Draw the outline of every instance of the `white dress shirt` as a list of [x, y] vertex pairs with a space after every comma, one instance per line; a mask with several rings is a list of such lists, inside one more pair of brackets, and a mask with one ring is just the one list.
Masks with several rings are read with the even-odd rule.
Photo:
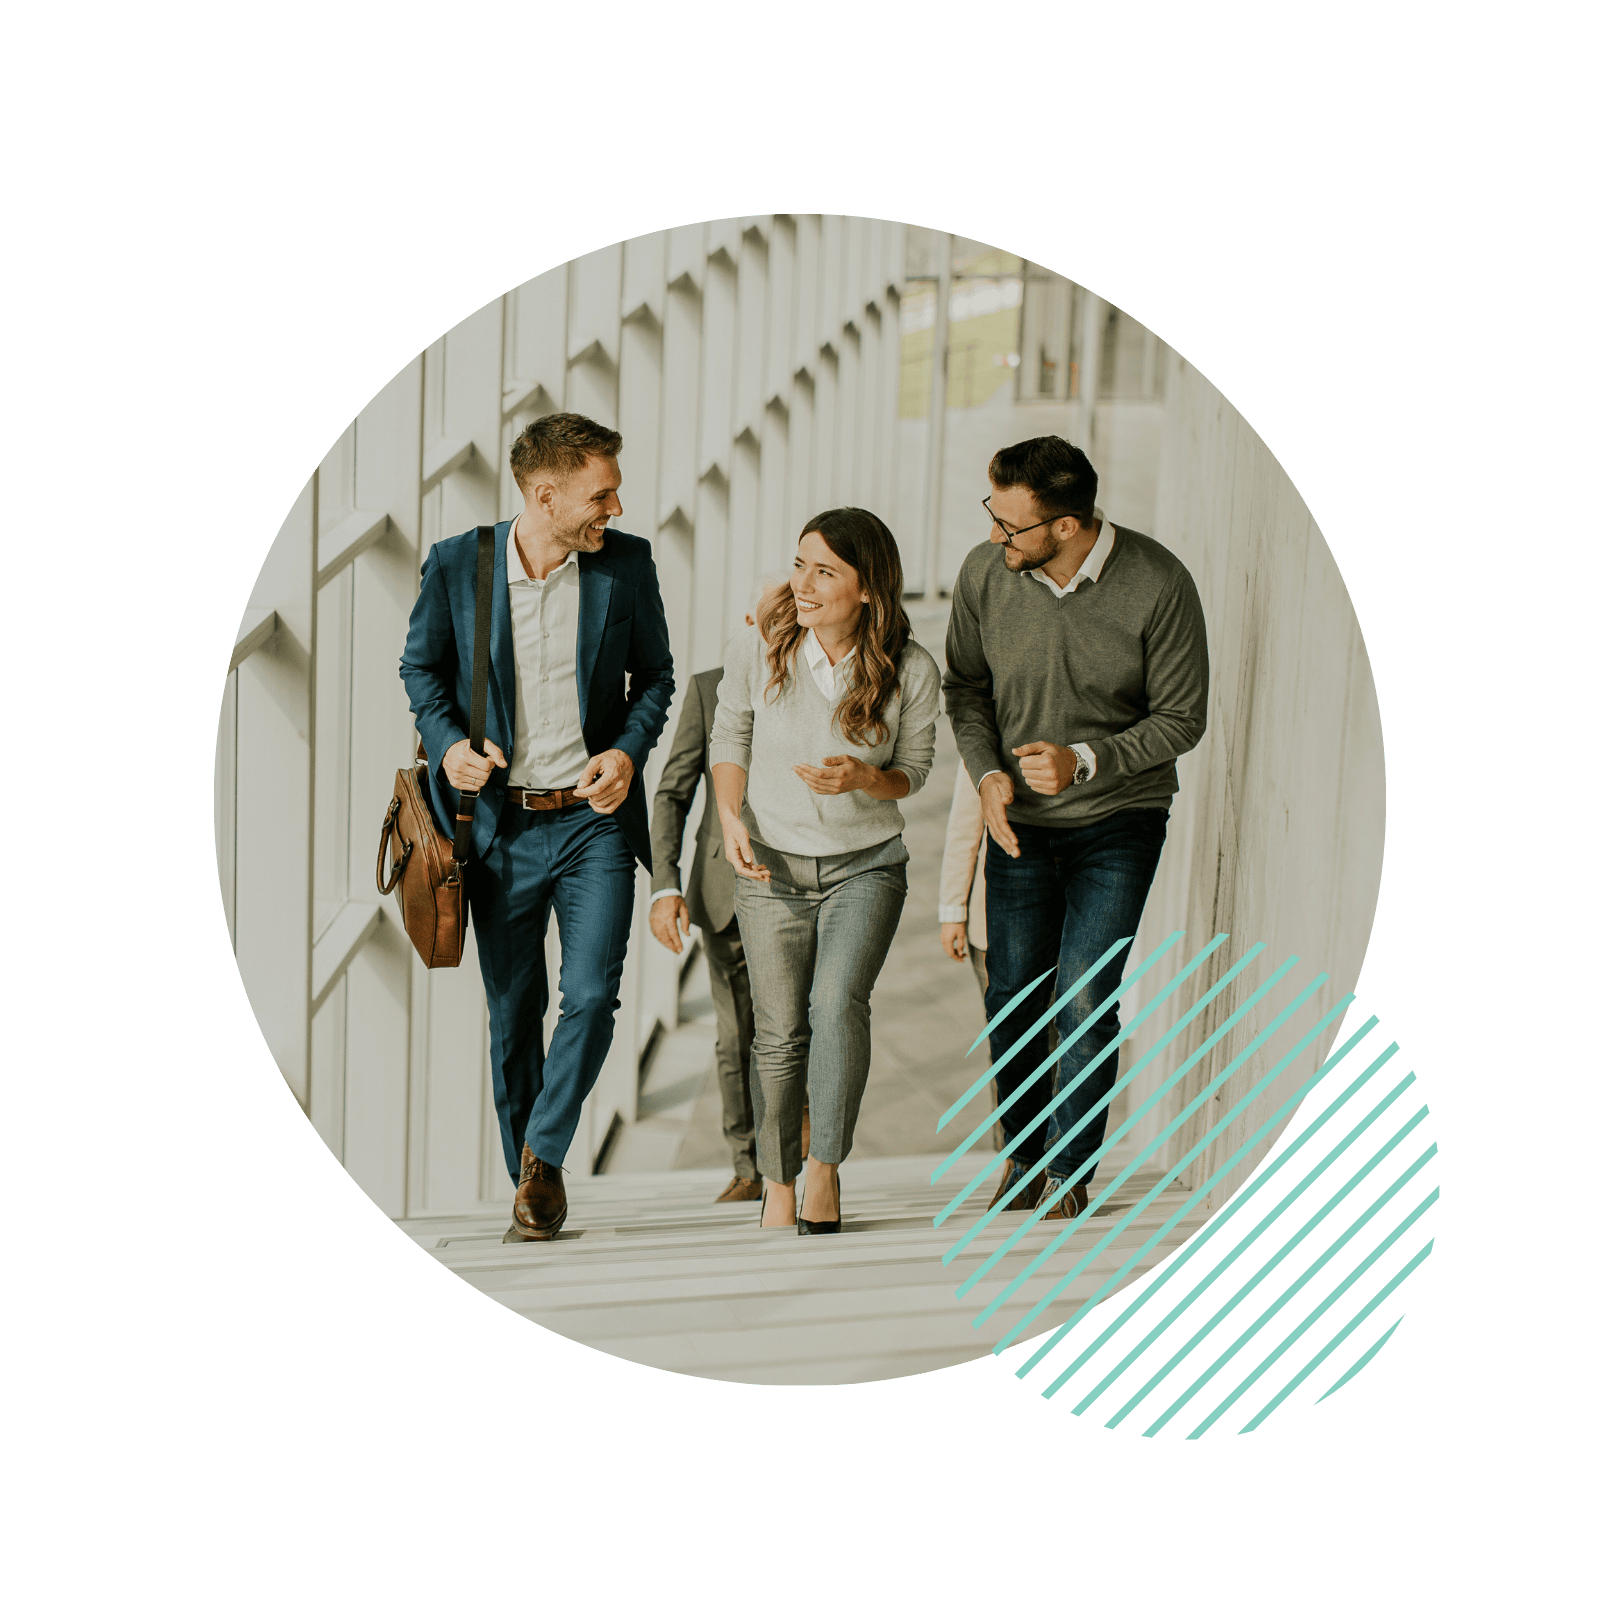
[[857, 651], [854, 646], [836, 663], [830, 662], [813, 629], [807, 629], [802, 652], [814, 680], [821, 691], [830, 702], [836, 702], [847, 688], [853, 669], [845, 670]]
[[509, 786], [536, 789], [570, 788], [577, 784], [590, 758], [582, 736], [577, 683], [577, 635], [580, 577], [576, 550], [543, 580], [530, 578], [515, 542], [520, 513], [509, 530], [506, 554], [515, 666], [514, 748], [507, 779]]
[[[1059, 586], [1040, 568], [1029, 569], [1029, 575], [1046, 586], [1057, 599], [1074, 593], [1083, 581], [1098, 581], [1106, 561], [1114, 548], [1116, 529], [1095, 509], [1100, 521], [1100, 531], [1094, 544], [1077, 571], [1065, 586]], [[1067, 746], [1088, 763], [1088, 779], [1093, 780], [1097, 767], [1097, 760], [1091, 747], [1086, 742]], [[990, 774], [985, 772], [978, 780], [979, 784]]]

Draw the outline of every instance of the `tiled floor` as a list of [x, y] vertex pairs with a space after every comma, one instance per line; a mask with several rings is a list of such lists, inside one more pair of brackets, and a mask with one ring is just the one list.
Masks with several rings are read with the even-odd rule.
[[[978, 1214], [993, 1185], [987, 1183], [938, 1231], [931, 1217], [987, 1157], [974, 1152], [935, 1188], [927, 1180], [933, 1163], [926, 1155], [852, 1159], [842, 1168], [845, 1227], [840, 1235], [802, 1238], [791, 1230], [761, 1231], [755, 1204], [713, 1205], [714, 1174], [698, 1170], [575, 1179], [569, 1183], [570, 1227], [548, 1244], [503, 1244], [501, 1215], [407, 1221], [400, 1225], [433, 1256], [490, 1297], [559, 1334], [633, 1361], [686, 1374], [756, 1383], [845, 1383], [901, 1376], [978, 1358], [1069, 1269], [1081, 1252], [1076, 1241], [1061, 1251], [978, 1331], [971, 1321], [1065, 1224], [1043, 1224], [963, 1301], [954, 1291], [1004, 1234], [998, 1229], [949, 1267], [939, 1259]], [[1065, 1319], [1186, 1197], [1175, 1191], [1162, 1195], [1029, 1331], [1030, 1337]], [[1146, 1193], [1155, 1174], [1141, 1171], [1075, 1235], [1089, 1248]], [[1161, 1262], [1201, 1225], [1195, 1217], [1174, 1231], [1145, 1265]]]

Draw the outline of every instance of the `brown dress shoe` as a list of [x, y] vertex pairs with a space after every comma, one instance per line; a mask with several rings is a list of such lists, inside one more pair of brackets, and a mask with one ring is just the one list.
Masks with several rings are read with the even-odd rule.
[[716, 1203], [729, 1202], [751, 1202], [760, 1200], [763, 1189], [762, 1179], [759, 1175], [749, 1178], [741, 1178], [736, 1173], [727, 1186], [716, 1198]]
[[1071, 1220], [1084, 1212], [1088, 1208], [1089, 1198], [1086, 1182], [1079, 1182], [1069, 1188], [1057, 1187], [1055, 1194], [1055, 1204], [1046, 1212], [1044, 1220]]
[[[1022, 1191], [1002, 1208], [1007, 1211], [1032, 1211], [1041, 1197], [1046, 1176], [1041, 1172], [1028, 1182]], [[1000, 1183], [990, 1204], [991, 1211], [998, 1205], [1019, 1176], [1020, 1169], [1015, 1161], [1007, 1157]]]
[[568, 1209], [562, 1170], [533, 1155], [528, 1146], [524, 1144], [521, 1162], [521, 1175], [514, 1201], [511, 1233], [523, 1240], [549, 1240], [557, 1235], [567, 1216]]

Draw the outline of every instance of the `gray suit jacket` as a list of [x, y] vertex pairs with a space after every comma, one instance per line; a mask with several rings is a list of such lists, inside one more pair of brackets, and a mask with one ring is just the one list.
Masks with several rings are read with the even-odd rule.
[[[709, 749], [722, 667], [696, 674], [689, 682], [675, 737], [655, 795], [651, 831], [653, 862], [652, 893], [674, 888], [683, 894], [692, 924], [721, 933], [735, 917], [735, 874], [723, 854], [723, 837], [710, 778]], [[686, 817], [702, 776], [708, 789], [697, 836], [696, 851], [687, 889], [682, 888], [679, 865]]]

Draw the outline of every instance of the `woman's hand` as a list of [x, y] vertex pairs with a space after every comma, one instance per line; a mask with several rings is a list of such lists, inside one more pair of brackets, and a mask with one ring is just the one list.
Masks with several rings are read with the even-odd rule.
[[764, 882], [769, 881], [771, 876], [770, 869], [758, 864], [754, 857], [747, 829], [738, 816], [723, 812], [721, 818], [723, 830], [725, 856], [737, 875]]
[[859, 789], [875, 788], [882, 776], [879, 769], [848, 755], [826, 757], [822, 766], [795, 765], [792, 770], [816, 793], [823, 795], [836, 795]]
[[966, 958], [968, 946], [965, 922], [945, 922], [940, 924], [941, 941], [946, 954], [952, 959], [959, 962]]

